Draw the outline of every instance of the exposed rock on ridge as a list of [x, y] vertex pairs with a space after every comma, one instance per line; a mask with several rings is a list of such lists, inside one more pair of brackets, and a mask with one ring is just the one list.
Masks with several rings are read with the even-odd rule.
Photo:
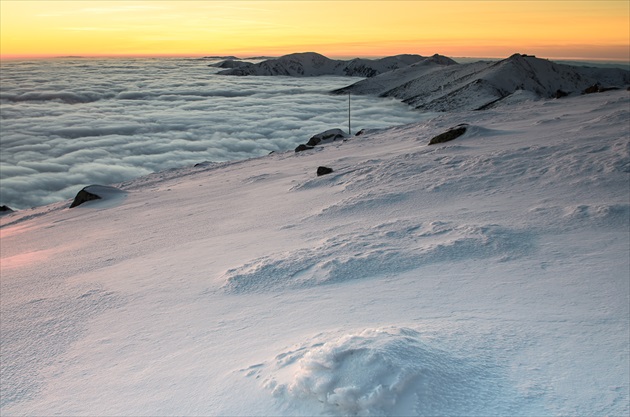
[[306, 144], [300, 144], [297, 148], [296, 146], [295, 152], [299, 152], [312, 149], [317, 145], [321, 145], [339, 140], [345, 139], [350, 136], [340, 129], [329, 129], [329, 130], [322, 132], [311, 137]]

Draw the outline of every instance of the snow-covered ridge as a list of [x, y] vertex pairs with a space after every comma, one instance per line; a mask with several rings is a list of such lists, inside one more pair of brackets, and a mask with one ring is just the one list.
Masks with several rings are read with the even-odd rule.
[[565, 65], [527, 55], [515, 54], [508, 58], [495, 62], [480, 61], [466, 64], [443, 66], [431, 66], [422, 62], [363, 80], [348, 87], [334, 91], [334, 93], [372, 94], [387, 97], [395, 97], [416, 108], [427, 111], [476, 110], [484, 109], [494, 105], [530, 99], [561, 97], [568, 95], [582, 94], [586, 89], [595, 85], [624, 88], [630, 83], [630, 71], [614, 68], [597, 68]]
[[358, 58], [350, 60], [334, 60], [313, 52], [289, 54], [275, 59], [269, 59], [256, 64], [231, 60], [216, 64], [217, 66], [228, 69], [217, 73], [223, 75], [238, 75], [243, 76], [248, 75], [269, 76], [273, 75], [300, 76], [340, 75], [351, 76], [372, 77], [379, 74], [420, 62], [428, 62], [438, 65], [453, 65], [457, 63], [446, 57], [437, 54], [431, 57], [424, 57], [419, 55], [407, 54], [392, 56], [374, 60]]

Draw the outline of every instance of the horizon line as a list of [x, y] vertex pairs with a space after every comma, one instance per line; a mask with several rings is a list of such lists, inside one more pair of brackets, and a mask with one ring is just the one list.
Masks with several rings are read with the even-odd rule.
[[[293, 52], [285, 54], [239, 54], [243, 56], [241, 57], [237, 54], [226, 53], [188, 54], [183, 53], [147, 54], [138, 53], [134, 54], [68, 54], [64, 55], [54, 54], [0, 54], [0, 61], [29, 60], [70, 59], [105, 59], [128, 58], [178, 58], [201, 59], [208, 57], [223, 57], [234, 56], [240, 59], [244, 59], [261, 56], [272, 58], [276, 58], [287, 55], [297, 53], [314, 52], [316, 51], [303, 51], [301, 52]], [[572, 56], [566, 57], [543, 57], [533, 54], [526, 54], [538, 57], [542, 59], [570, 61], [580, 61], [606, 63], [607, 62], [621, 64], [623, 63], [630, 64], [630, 59], [616, 58], [601, 58]], [[364, 54], [357, 55], [339, 54], [323, 55], [330, 58], [357, 58], [376, 59], [391, 56], [409, 54], [413, 53], [403, 53], [390, 55], [374, 54], [376, 55]], [[471, 59], [495, 59], [499, 60], [507, 58], [513, 54], [506, 56], [484, 56], [480, 55], [458, 56], [443, 55], [450, 58]]]

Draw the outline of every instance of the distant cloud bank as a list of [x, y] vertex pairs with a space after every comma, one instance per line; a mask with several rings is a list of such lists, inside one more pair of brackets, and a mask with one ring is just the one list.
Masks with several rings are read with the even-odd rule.
[[[208, 161], [236, 160], [294, 148], [314, 134], [332, 128], [347, 129], [347, 97], [329, 96], [328, 91], [352, 84], [358, 78], [340, 77], [292, 78], [286, 77], [225, 77], [215, 75], [218, 69], [207, 67], [208, 60], [178, 59], [105, 59], [99, 60], [66, 59], [46, 61], [16, 61], [3, 64], [3, 83], [0, 99], [2, 106], [2, 138], [0, 144], [0, 203], [19, 210], [72, 198], [83, 187], [90, 184], [113, 184], [153, 172]], [[385, 127], [419, 120], [420, 114], [394, 100], [369, 97], [353, 97], [352, 129]]]

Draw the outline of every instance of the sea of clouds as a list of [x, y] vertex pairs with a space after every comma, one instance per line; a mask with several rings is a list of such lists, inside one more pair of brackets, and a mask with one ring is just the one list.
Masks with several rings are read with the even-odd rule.
[[[191, 165], [206, 161], [226, 161], [261, 156], [273, 151], [285, 151], [307, 141], [313, 135], [332, 128], [348, 129], [348, 97], [330, 95], [329, 91], [354, 83], [361, 78], [331, 76], [302, 78], [280, 77], [238, 77], [216, 75], [217, 69], [208, 65], [214, 61], [203, 59], [92, 59], [67, 58], [45, 61], [2, 61], [2, 81], [0, 91], [1, 134], [0, 139], [0, 204], [16, 209], [35, 207], [71, 198], [84, 186], [92, 184], [114, 184], [154, 172]], [[352, 132], [365, 128], [380, 128], [417, 121], [426, 116], [397, 101], [365, 96], [352, 97]]]

